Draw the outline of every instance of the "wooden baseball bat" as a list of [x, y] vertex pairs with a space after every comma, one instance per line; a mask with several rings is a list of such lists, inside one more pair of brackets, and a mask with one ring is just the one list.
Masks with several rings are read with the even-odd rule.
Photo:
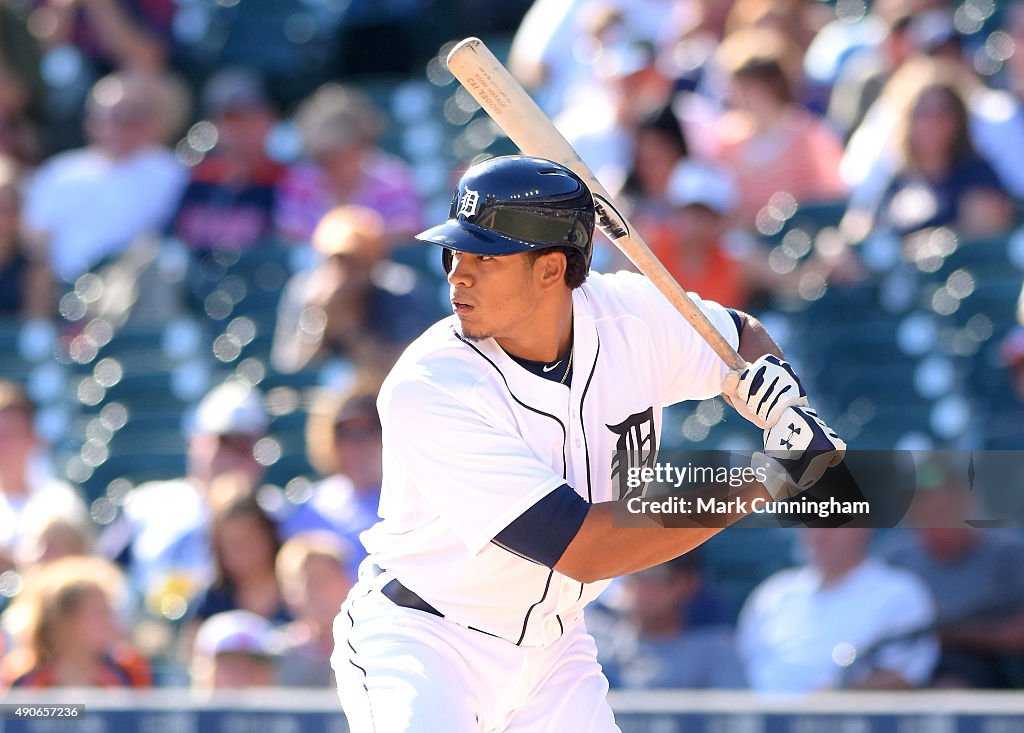
[[746, 362], [732, 347], [688, 296], [616, 207], [611, 196], [542, 110], [479, 38], [471, 37], [459, 42], [447, 56], [448, 69], [506, 134], [525, 154], [552, 160], [572, 170], [586, 182], [594, 195], [597, 226], [655, 285], [731, 369], [740, 371], [746, 367]]

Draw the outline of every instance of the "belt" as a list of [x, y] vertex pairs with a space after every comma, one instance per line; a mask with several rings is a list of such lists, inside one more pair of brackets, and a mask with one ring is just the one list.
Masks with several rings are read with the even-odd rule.
[[443, 618], [443, 614], [419, 596], [419, 595], [407, 588], [396, 579], [393, 579], [381, 589], [382, 594], [397, 605], [404, 607], [421, 611]]
[[[395, 604], [404, 607], [425, 612], [443, 618], [444, 615], [414, 592], [403, 585], [398, 579], [394, 578], [384, 585], [381, 589], [381, 593]], [[368, 567], [372, 578], [378, 576], [384, 572], [382, 568], [374, 563]]]
[[[393, 578], [380, 589], [381, 593], [398, 606], [421, 611], [442, 618], [446, 618], [443, 614], [417, 594], [403, 585], [397, 578]], [[376, 577], [385, 572], [382, 568], [375, 563], [370, 563], [369, 568], [370, 577]], [[467, 625], [464, 627], [476, 632], [497, 638], [502, 638], [490, 632]]]

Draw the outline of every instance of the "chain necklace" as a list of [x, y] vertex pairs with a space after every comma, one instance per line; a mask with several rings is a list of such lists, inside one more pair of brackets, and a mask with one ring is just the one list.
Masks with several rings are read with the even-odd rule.
[[570, 349], [570, 353], [568, 357], [567, 364], [566, 368], [561, 379], [560, 379], [559, 383], [564, 385], [572, 366], [572, 364], [574, 353], [574, 344]]

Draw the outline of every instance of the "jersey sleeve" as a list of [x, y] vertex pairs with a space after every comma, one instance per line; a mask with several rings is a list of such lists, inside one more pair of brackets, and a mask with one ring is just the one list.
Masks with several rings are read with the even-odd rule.
[[544, 496], [565, 483], [565, 478], [534, 454], [520, 435], [498, 426], [458, 398], [423, 380], [411, 380], [400, 383], [382, 395], [379, 405], [384, 433], [384, 460], [392, 478], [420, 494], [423, 500], [474, 554], [479, 553], [500, 532]]
[[[701, 400], [720, 395], [722, 382], [729, 369], [724, 362], [648, 278], [632, 273], [617, 273], [614, 277], [626, 310], [642, 318], [650, 331], [652, 340], [652, 368], [660, 374], [664, 390], [666, 405], [688, 400]], [[734, 349], [738, 347], [739, 334], [729, 310], [714, 301], [706, 300], [691, 292], [689, 296]]]

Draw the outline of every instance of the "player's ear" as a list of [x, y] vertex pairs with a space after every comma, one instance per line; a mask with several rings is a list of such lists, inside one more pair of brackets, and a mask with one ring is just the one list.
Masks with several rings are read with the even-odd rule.
[[567, 260], [564, 253], [556, 251], [544, 252], [536, 261], [535, 266], [538, 270], [538, 274], [542, 285], [547, 286], [556, 285], [564, 282]]

